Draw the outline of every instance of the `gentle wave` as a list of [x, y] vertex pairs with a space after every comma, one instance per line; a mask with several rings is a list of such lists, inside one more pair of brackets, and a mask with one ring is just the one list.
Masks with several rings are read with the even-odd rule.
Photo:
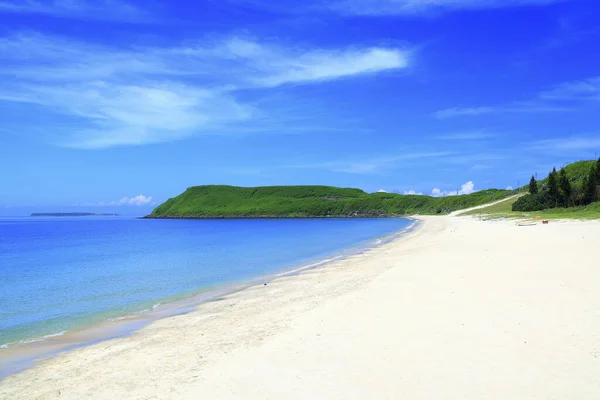
[[61, 336], [68, 332], [67, 330], [47, 335], [41, 337], [21, 340], [14, 342], [7, 343], [0, 345], [0, 348], [5, 349], [9, 348], [11, 346], [22, 344], [29, 344], [44, 341], [51, 338]]
[[293, 274], [301, 271], [319, 266], [337, 260], [341, 258], [343, 258], [344, 257], [340, 255], [329, 259], [327, 259], [311, 264], [295, 269], [283, 272], [283, 273], [273, 275], [276, 277], [281, 277]]
[[160, 302], [155, 304], [150, 308], [144, 309], [135, 313], [116, 317], [107, 318], [106, 321], [111, 322], [121, 321], [123, 320], [136, 318], [140, 316], [140, 315], [148, 312], [153, 311], [161, 305], [162, 305], [162, 302]]

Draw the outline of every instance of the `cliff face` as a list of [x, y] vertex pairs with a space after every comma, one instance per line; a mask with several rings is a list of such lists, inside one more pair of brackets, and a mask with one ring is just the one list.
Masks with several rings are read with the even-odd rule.
[[475, 193], [470, 195], [436, 198], [425, 196], [384, 193], [369, 194], [359, 189], [322, 186], [277, 186], [249, 188], [229, 186], [210, 185], [191, 187], [178, 196], [170, 199], [156, 208], [147, 218], [300, 218], [323, 217], [383, 217], [410, 214], [439, 214], [483, 204], [501, 199], [512, 193], [508, 191], [492, 189]]

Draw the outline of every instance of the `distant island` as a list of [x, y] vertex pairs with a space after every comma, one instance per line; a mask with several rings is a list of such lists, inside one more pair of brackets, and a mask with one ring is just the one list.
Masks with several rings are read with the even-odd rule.
[[514, 191], [491, 189], [477, 192], [467, 195], [440, 197], [434, 197], [422, 195], [404, 195], [392, 193], [367, 193], [359, 189], [324, 186], [286, 186], [240, 187], [221, 185], [192, 186], [178, 196], [168, 200], [154, 209], [151, 214], [145, 217], [149, 219], [178, 218], [200, 219], [219, 218], [320, 218], [335, 217], [339, 218], [384, 217], [392, 217], [413, 214], [446, 214], [451, 212], [500, 200], [511, 195]]
[[119, 216], [119, 214], [109, 213], [33, 213], [32, 212], [31, 217], [75, 217], [96, 216]]

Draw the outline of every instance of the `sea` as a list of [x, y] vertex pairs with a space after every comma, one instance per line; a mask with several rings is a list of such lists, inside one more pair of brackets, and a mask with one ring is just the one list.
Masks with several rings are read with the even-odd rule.
[[161, 307], [175, 314], [173, 304], [180, 302], [188, 307], [250, 284], [269, 280], [281, 275], [297, 273], [303, 269], [320, 267], [328, 262], [364, 251], [411, 229], [415, 221], [402, 218], [349, 219], [269, 219], [195, 220], [149, 220], [125, 217], [22, 217], [0, 219], [0, 354], [20, 346], [38, 343], [104, 322], [124, 320], [147, 313], [160, 314]]

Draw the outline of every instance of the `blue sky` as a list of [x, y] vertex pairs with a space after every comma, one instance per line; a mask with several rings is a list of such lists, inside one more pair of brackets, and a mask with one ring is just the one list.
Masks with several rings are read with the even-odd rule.
[[555, 165], [600, 155], [600, 6], [596, 0], [323, 0], [292, 1], [240, 0], [177, 1], [57, 0], [0, 0], [0, 215], [18, 215], [36, 211], [112, 211], [133, 215], [148, 213], [154, 205], [182, 192], [188, 186], [213, 183], [238, 185], [317, 184], [442, 195], [524, 184], [533, 173], [544, 175]]

